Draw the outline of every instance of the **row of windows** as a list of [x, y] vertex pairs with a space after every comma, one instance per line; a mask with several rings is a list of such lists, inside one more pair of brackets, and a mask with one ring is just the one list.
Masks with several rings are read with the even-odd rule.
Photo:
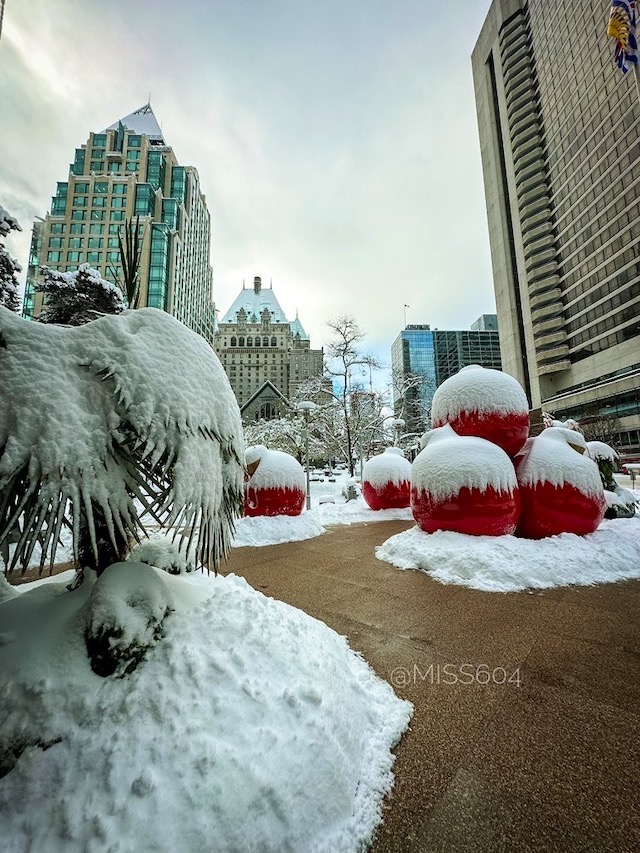
[[[86, 221], [88, 218], [86, 209], [73, 209], [71, 219], [79, 222]], [[90, 219], [94, 221], [103, 221], [107, 219], [106, 210], [102, 209], [92, 209], [91, 212]], [[109, 220], [113, 221], [124, 221], [125, 217], [125, 212], [121, 210], [111, 210], [109, 216]]]
[[[82, 259], [89, 263], [102, 263], [103, 252], [97, 251], [90, 251], [85, 254], [77, 251], [67, 251], [66, 258], [67, 263], [79, 263]], [[60, 263], [62, 260], [63, 252], [59, 251], [49, 251], [47, 254], [47, 261], [50, 263]], [[116, 251], [106, 252], [106, 261], [115, 262], [120, 260], [120, 254]]]
[[[70, 237], [68, 241], [68, 249], [81, 249], [85, 247], [85, 237]], [[102, 237], [88, 237], [86, 244], [89, 249], [103, 249], [104, 240]], [[58, 249], [63, 248], [63, 237], [51, 237], [49, 241], [49, 249]], [[117, 249], [119, 246], [119, 239], [116, 237], [109, 237], [106, 244], [108, 248], [113, 248]]]
[[[230, 340], [230, 347], [250, 347], [254, 346], [254, 338], [241, 336], [238, 337], [232, 336]], [[277, 347], [277, 340], [275, 336], [271, 337], [269, 343], [269, 338], [265, 336], [261, 339], [258, 335], [255, 338], [255, 346], [258, 347]]]
[[[62, 223], [50, 222], [50, 231], [51, 235], [66, 234], [67, 223]], [[81, 235], [86, 233], [87, 225], [83, 223], [72, 222], [70, 225], [70, 233], [76, 235]], [[105, 232], [105, 225], [101, 223], [90, 223], [88, 226], [90, 235], [103, 235]], [[108, 229], [108, 234], [118, 234], [121, 226], [109, 224]], [[142, 225], [139, 230], [142, 231]]]
[[[89, 196], [77, 195], [73, 199], [73, 208], [84, 207], [89, 207]], [[113, 196], [109, 205], [113, 208], [121, 208], [126, 207], [127, 202], [126, 198], [118, 196]], [[107, 200], [105, 196], [94, 196], [91, 202], [91, 206], [96, 207], [106, 207]]]

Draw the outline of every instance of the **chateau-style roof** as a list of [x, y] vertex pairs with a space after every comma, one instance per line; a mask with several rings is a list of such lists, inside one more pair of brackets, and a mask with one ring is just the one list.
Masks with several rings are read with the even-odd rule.
[[164, 138], [161, 129], [149, 102], [123, 118], [119, 119], [103, 131], [117, 130], [120, 123], [130, 131], [139, 134], [147, 135], [150, 139], [164, 142]]
[[293, 321], [288, 320], [278, 301], [272, 288], [263, 289], [260, 277], [255, 276], [253, 287], [249, 288], [243, 287], [231, 306], [219, 322], [234, 324], [238, 322], [238, 314], [243, 308], [246, 313], [246, 323], [261, 323], [262, 315], [265, 308], [271, 313], [270, 321], [273, 325], [278, 323], [290, 325], [293, 335], [299, 332], [301, 340], [310, 340], [298, 317]]

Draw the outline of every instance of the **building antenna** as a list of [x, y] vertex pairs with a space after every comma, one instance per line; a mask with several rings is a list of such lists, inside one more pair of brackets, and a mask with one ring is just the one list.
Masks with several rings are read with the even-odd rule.
[[1, 39], [2, 30], [2, 26], [4, 14], [5, 0], [0, 0], [0, 37]]
[[406, 309], [410, 307], [410, 305], [406, 304], [404, 304], [404, 327], [406, 328], [407, 323], [406, 316]]

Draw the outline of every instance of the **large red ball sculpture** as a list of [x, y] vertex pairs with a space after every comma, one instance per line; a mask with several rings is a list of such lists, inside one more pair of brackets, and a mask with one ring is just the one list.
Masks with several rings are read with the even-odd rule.
[[444, 530], [474, 535], [497, 536], [511, 534], [515, 531], [519, 516], [520, 504], [515, 472], [512, 462], [501, 448], [481, 438], [457, 435], [451, 427], [447, 425], [429, 432], [423, 441], [425, 446], [413, 462], [412, 469], [411, 510], [418, 526], [427, 533]]
[[294, 457], [281, 451], [268, 449], [260, 444], [246, 449], [245, 462], [249, 476], [245, 486], [244, 512], [246, 516], [275, 516], [279, 515], [296, 516], [301, 514], [305, 503], [306, 493], [306, 484], [304, 470]]
[[528, 400], [518, 381], [504, 372], [470, 364], [448, 379], [437, 388], [432, 400], [432, 426], [436, 428], [448, 423], [459, 435], [480, 437], [498, 445], [512, 458], [519, 452], [528, 437], [529, 429]]
[[563, 428], [553, 427], [544, 430], [538, 437], [530, 439], [515, 460], [516, 469], [521, 499], [521, 515], [516, 534], [524, 538], [538, 539], [563, 533], [582, 535], [594, 532], [603, 519], [606, 508], [606, 502], [598, 467], [584, 452], [586, 445], [584, 438], [579, 432]]
[[411, 464], [405, 457], [401, 448], [391, 447], [386, 449], [383, 453], [373, 457], [366, 462], [363, 469], [362, 494], [365, 501], [372, 510], [409, 507], [410, 503], [411, 473]]

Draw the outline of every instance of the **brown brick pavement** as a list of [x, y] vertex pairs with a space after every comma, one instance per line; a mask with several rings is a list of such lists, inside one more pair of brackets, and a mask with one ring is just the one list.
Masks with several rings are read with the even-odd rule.
[[[297, 543], [233, 550], [226, 570], [244, 576], [255, 588], [300, 608], [347, 636], [353, 649], [360, 651], [379, 675], [389, 681], [398, 667], [417, 677], [395, 691], [415, 704], [412, 724], [396, 750], [395, 786], [384, 807], [384, 819], [371, 853], [487, 853], [541, 851], [559, 853], [640, 853], [640, 582], [497, 595], [438, 583], [423, 573], [400, 571], [375, 559], [374, 547], [410, 525], [402, 522], [383, 522], [333, 529], [321, 537]], [[504, 669], [509, 675], [519, 668], [523, 685], [447, 684], [462, 664]]]

